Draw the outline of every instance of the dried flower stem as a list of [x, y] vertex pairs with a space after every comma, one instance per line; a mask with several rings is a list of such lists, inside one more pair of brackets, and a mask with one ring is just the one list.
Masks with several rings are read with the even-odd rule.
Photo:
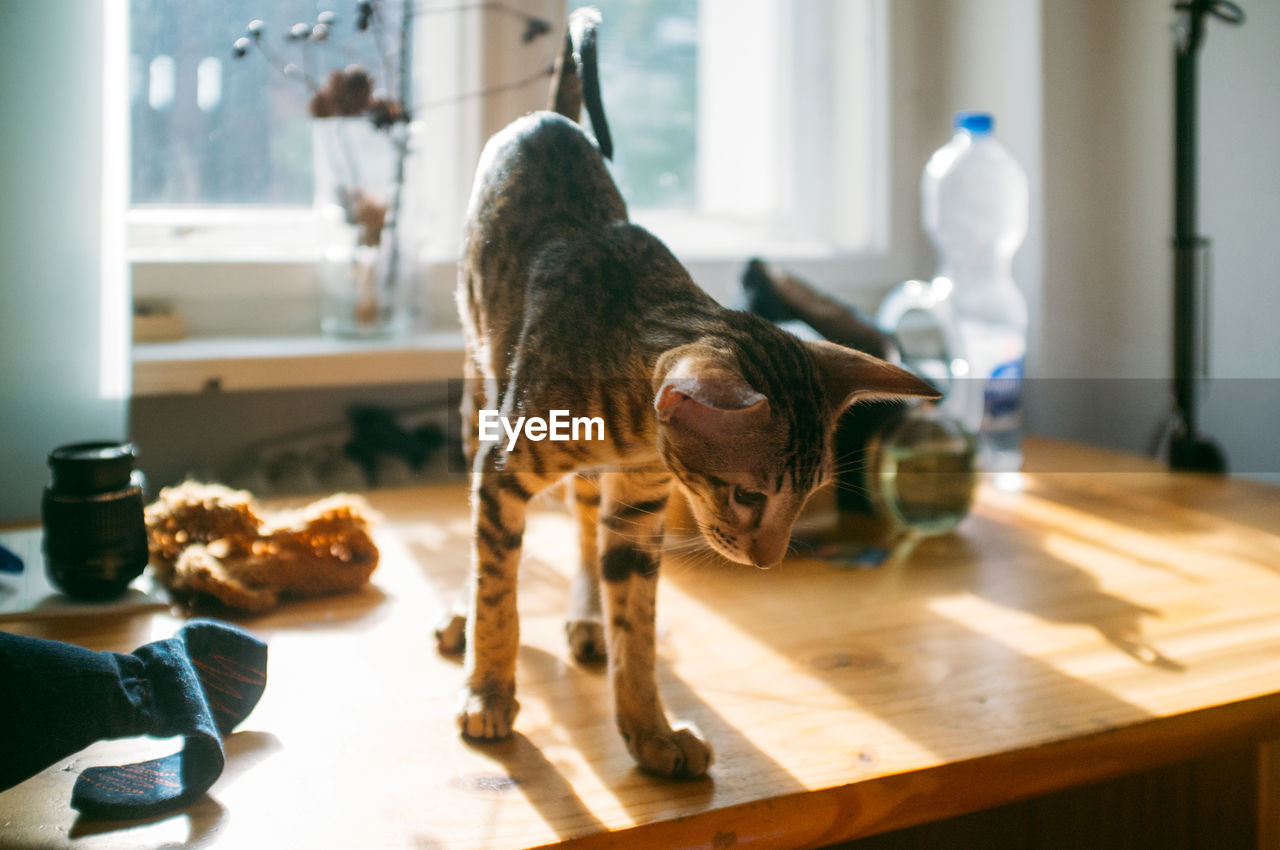
[[412, 120], [412, 115], [410, 111], [410, 99], [412, 88], [412, 24], [415, 13], [415, 9], [411, 0], [405, 0], [402, 16], [402, 24], [400, 32], [400, 90], [397, 95], [404, 111], [404, 119], [406, 123]]
[[460, 3], [449, 5], [422, 5], [416, 7], [417, 11], [424, 14], [460, 12], [477, 10], [502, 12], [521, 19], [525, 21], [538, 20], [535, 16], [496, 0], [482, 0], [482, 2]]
[[520, 79], [504, 83], [497, 84], [447, 97], [415, 104], [415, 110], [428, 110], [457, 104], [472, 99], [477, 99], [511, 90], [522, 88], [540, 80], [550, 77], [554, 74], [554, 60], [540, 70]]
[[267, 63], [284, 77], [299, 80], [313, 93], [319, 89], [319, 84], [311, 75], [305, 66], [307, 63], [304, 52], [304, 66], [301, 70], [301, 76], [290, 72], [290, 68], [298, 67], [289, 63], [285, 63], [280, 57], [268, 48], [262, 39], [253, 39], [253, 45], [264, 58]]
[[[405, 93], [402, 89], [398, 94], [390, 89], [396, 76], [392, 73], [390, 51], [386, 43], [385, 30], [386, 24], [382, 10], [382, 3], [376, 1], [372, 7], [372, 18], [371, 27], [383, 75], [383, 79], [387, 81], [389, 95], [403, 100]], [[407, 31], [411, 4], [411, 0], [406, 0], [402, 17], [400, 30], [403, 43], [403, 34]], [[402, 51], [399, 57], [401, 67], [406, 66], [405, 55]]]
[[400, 258], [400, 241], [398, 234], [401, 218], [405, 166], [410, 138], [409, 121], [411, 117], [408, 102], [411, 83], [412, 64], [409, 60], [411, 53], [411, 36], [414, 8], [411, 0], [406, 0], [402, 15], [400, 33], [400, 100], [404, 112], [405, 122], [402, 128], [393, 127], [389, 129], [390, 137], [396, 147], [396, 160], [390, 208], [388, 259], [385, 282], [388, 288], [393, 285], [399, 272]]

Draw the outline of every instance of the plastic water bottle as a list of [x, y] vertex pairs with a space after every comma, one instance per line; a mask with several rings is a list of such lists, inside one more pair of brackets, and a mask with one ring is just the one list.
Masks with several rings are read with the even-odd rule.
[[1012, 258], [1027, 234], [1028, 184], [1022, 168], [993, 135], [994, 122], [990, 114], [977, 112], [957, 113], [953, 138], [930, 157], [921, 180], [922, 222], [937, 251], [939, 264], [934, 280], [924, 289], [927, 297], [943, 307], [934, 307], [950, 356], [949, 370], [952, 381], [941, 409], [978, 436], [979, 468], [991, 472], [1012, 472], [1021, 467], [1022, 397], [1027, 326], [1026, 301], [1012, 278]]

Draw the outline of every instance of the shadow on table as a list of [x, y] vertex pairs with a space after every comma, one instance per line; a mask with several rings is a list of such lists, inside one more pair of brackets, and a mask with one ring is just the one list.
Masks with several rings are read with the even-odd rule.
[[[207, 845], [222, 827], [227, 817], [227, 810], [211, 796], [206, 795], [190, 805], [178, 811], [143, 819], [112, 821], [95, 821], [82, 816], [77, 817], [68, 833], [68, 837], [75, 840], [118, 832], [123, 833], [138, 827], [162, 822], [174, 818], [187, 818], [188, 832], [186, 839], [175, 846], [182, 847], [197, 847]], [[0, 841], [0, 848], [5, 845]]]
[[[946, 602], [971, 594], [1000, 607], [1019, 610], [1045, 621], [1091, 627], [1107, 642], [1144, 666], [1176, 675], [1187, 670], [1181, 662], [1164, 654], [1144, 635], [1143, 618], [1160, 617], [1160, 612], [1105, 592], [1093, 575], [1071, 563], [1036, 552], [1035, 570], [1019, 569], [1019, 552], [1000, 548], [1024, 546], [983, 517], [971, 517], [962, 534], [925, 541], [906, 561], [872, 570], [843, 570], [815, 561], [788, 563], [768, 573], [726, 563], [664, 569], [665, 578], [690, 596], [712, 602], [718, 614], [846, 699], [859, 710], [874, 714], [944, 761], [972, 756], [976, 740], [998, 739], [1003, 729], [1025, 729], [1030, 722], [1046, 740], [1078, 734], [1091, 724], [1099, 732], [1109, 723], [1138, 722], [1151, 714], [1145, 709], [1019, 649], [1016, 633], [1007, 641], [948, 614]], [[835, 641], [822, 644], [820, 636], [834, 633], [821, 622], [831, 613], [833, 599], [847, 600]], [[725, 747], [750, 746], [746, 737], [720, 728], [731, 740]], [[984, 557], [976, 557], [965, 537], [982, 536]], [[1054, 693], [1052, 704], [1036, 697]], [[913, 705], [930, 706], [929, 710], [909, 710]]]
[[563, 774], [524, 734], [517, 731], [503, 741], [467, 743], [474, 749], [491, 758], [503, 767], [503, 772], [492, 775], [453, 777], [450, 781], [465, 791], [500, 795], [518, 790], [561, 839], [608, 831], [606, 825], [596, 817]]

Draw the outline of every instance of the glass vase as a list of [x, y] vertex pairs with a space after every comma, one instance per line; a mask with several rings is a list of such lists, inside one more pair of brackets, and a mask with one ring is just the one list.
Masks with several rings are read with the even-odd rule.
[[956, 420], [948, 418], [929, 405], [917, 405], [889, 423], [869, 444], [872, 495], [877, 514], [889, 522], [896, 533], [911, 533], [922, 536], [945, 533], [953, 529], [970, 512], [977, 486], [977, 473], [975, 439]]
[[399, 208], [404, 192], [405, 159], [409, 141], [408, 130], [403, 124], [379, 129], [367, 117], [333, 117], [312, 120], [316, 204], [324, 247], [320, 273], [323, 296], [321, 327], [329, 335], [344, 338], [387, 338], [404, 334], [410, 325], [408, 305], [415, 275], [414, 255]]

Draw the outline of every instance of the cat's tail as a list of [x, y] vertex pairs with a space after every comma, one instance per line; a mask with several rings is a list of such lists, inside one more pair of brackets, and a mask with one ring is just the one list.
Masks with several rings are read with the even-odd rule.
[[579, 120], [582, 107], [585, 105], [599, 149], [604, 157], [612, 158], [612, 142], [601, 99], [597, 63], [597, 30], [601, 20], [599, 11], [589, 6], [575, 10], [571, 15], [565, 37], [564, 51], [557, 60], [551, 84], [549, 108], [558, 113], [575, 121]]

